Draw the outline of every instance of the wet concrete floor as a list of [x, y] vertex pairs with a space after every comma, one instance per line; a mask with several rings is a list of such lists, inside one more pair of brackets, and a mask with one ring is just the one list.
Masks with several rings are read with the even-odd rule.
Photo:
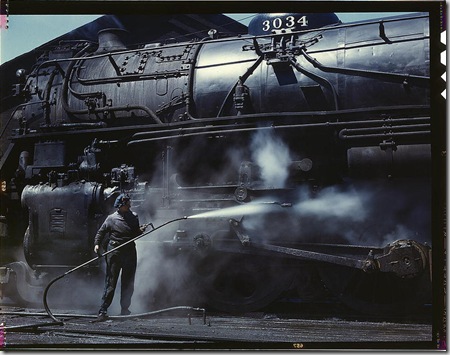
[[73, 317], [80, 311], [62, 312], [54, 313], [63, 325], [51, 325], [52, 319], [42, 310], [19, 309], [14, 307], [1, 307], [1, 318], [4, 349], [67, 349], [71, 350], [86, 349], [100, 350], [113, 349], [242, 349], [250, 350], [267, 349], [293, 350], [300, 349], [428, 349], [433, 348], [433, 331], [431, 323], [427, 321], [415, 321], [390, 320], [345, 319], [333, 316], [323, 316], [319, 319], [308, 316], [298, 316], [282, 315], [260, 312], [236, 316], [196, 311], [181, 311], [164, 313], [156, 315], [119, 317], [113, 316], [104, 322], [92, 323], [94, 316]]

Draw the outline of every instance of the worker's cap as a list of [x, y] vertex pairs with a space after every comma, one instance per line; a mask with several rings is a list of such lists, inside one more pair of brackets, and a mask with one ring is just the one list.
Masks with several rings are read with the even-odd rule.
[[127, 202], [131, 200], [130, 196], [127, 194], [120, 194], [116, 199], [114, 205], [115, 208], [119, 208], [122, 206], [126, 205]]

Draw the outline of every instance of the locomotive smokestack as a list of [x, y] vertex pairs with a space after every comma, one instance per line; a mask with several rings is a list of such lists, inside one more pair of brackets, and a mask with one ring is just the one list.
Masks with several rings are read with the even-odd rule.
[[125, 30], [117, 28], [108, 28], [102, 30], [98, 32], [98, 50], [94, 53], [99, 54], [105, 52], [125, 50], [127, 49], [124, 44], [123, 39], [128, 32]]

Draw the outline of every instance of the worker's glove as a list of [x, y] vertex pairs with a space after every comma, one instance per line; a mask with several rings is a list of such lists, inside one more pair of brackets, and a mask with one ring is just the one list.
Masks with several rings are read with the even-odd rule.
[[141, 226], [140, 227], [141, 232], [144, 232], [148, 226], [151, 226], [153, 230], [154, 229], [155, 229], [152, 223], [149, 223], [145, 224]]
[[100, 247], [99, 245], [95, 245], [94, 247], [94, 251], [100, 258], [102, 255], [100, 251]]

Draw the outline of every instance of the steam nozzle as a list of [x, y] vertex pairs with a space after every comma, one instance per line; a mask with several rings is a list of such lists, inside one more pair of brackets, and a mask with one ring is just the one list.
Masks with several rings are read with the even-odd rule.
[[292, 207], [292, 203], [281, 203], [280, 206], [283, 207]]
[[275, 204], [280, 206], [281, 207], [292, 207], [292, 203], [287, 202], [283, 203], [277, 201], [273, 201], [271, 202], [261, 202], [264, 204]]

